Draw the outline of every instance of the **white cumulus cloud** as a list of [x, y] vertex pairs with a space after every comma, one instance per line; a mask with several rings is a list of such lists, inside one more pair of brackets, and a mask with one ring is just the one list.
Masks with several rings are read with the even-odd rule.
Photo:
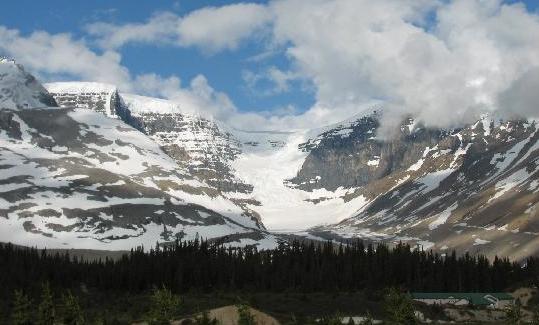
[[[412, 115], [432, 126], [454, 126], [471, 120], [484, 110], [497, 111], [518, 110], [526, 114], [538, 108], [512, 106], [510, 101], [498, 102], [498, 96], [530, 70], [539, 65], [539, 23], [537, 15], [527, 12], [523, 4], [507, 5], [497, 0], [457, 0], [440, 3], [436, 1], [346, 0], [285, 0], [273, 2], [275, 40], [284, 44], [286, 53], [293, 61], [299, 72], [312, 81], [316, 87], [317, 104], [313, 109], [331, 106], [332, 116], [345, 117], [354, 113], [354, 106], [373, 100], [381, 100], [395, 112]], [[436, 18], [427, 24], [429, 15]]]
[[[92, 42], [98, 42], [104, 50], [100, 52], [91, 49], [84, 41], [75, 39], [67, 34], [50, 34], [39, 31], [24, 37], [17, 31], [0, 27], [0, 51], [16, 58], [35, 72], [45, 76], [66, 74], [81, 79], [111, 82], [131, 91], [172, 99], [193, 109], [208, 113], [237, 127], [246, 129], [261, 125], [269, 129], [289, 129], [320, 126], [336, 122], [356, 114], [373, 103], [383, 104], [394, 122], [409, 114], [431, 126], [450, 127], [473, 121], [481, 112], [490, 111], [493, 115], [535, 117], [539, 114], [537, 91], [539, 75], [539, 17], [520, 3], [508, 4], [498, 0], [275, 0], [265, 5], [245, 3], [199, 9], [182, 16], [171, 13], [156, 13], [145, 22], [119, 25], [96, 23], [86, 27]], [[198, 76], [184, 86], [178, 77], [149, 74], [134, 76], [122, 64], [118, 48], [131, 42], [198, 48], [207, 53], [236, 49], [245, 41], [264, 42], [265, 52], [250, 61], [259, 64], [256, 72], [244, 71], [244, 81], [252, 88], [263, 82], [271, 86], [266, 96], [296, 90], [290, 84], [297, 79], [313, 87], [315, 104], [300, 115], [294, 106], [277, 107], [274, 114], [263, 109], [261, 113], [241, 113], [227, 95], [212, 88], [204, 76]], [[268, 56], [282, 55], [288, 62], [289, 70], [280, 70], [264, 60]]]
[[98, 38], [98, 43], [105, 48], [118, 48], [127, 43], [133, 42], [158, 44], [163, 43], [184, 47], [195, 46], [209, 53], [225, 50], [232, 50], [238, 47], [241, 41], [261, 31], [271, 19], [271, 12], [263, 5], [244, 3], [240, 3], [217, 7], [208, 7], [196, 10], [184, 16], [178, 16], [170, 12], [159, 13], [151, 17], [147, 22], [118, 25], [100, 22], [91, 24], [86, 27], [87, 31], [92, 35]]
[[227, 95], [212, 88], [204, 76], [199, 75], [192, 79], [187, 86], [183, 86], [179, 77], [175, 76], [164, 77], [156, 74], [148, 74], [132, 75], [126, 67], [121, 64], [121, 57], [116, 51], [109, 51], [99, 54], [90, 49], [85, 42], [73, 39], [70, 34], [51, 34], [41, 31], [25, 36], [18, 31], [0, 26], [0, 55], [12, 57], [25, 66], [26, 70], [35, 75], [43, 82], [63, 80], [86, 81], [93, 81], [113, 84], [119, 87], [120, 91], [169, 99], [178, 102], [182, 108], [189, 112], [225, 120], [239, 114], [236, 108]]

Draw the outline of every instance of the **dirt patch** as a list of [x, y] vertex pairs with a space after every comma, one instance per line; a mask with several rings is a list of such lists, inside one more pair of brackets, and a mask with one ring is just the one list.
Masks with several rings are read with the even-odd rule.
[[518, 299], [523, 307], [527, 307], [529, 302], [531, 298], [537, 295], [537, 289], [531, 288], [518, 288], [512, 293], [510, 294], [516, 299]]
[[504, 320], [506, 316], [505, 312], [501, 310], [481, 309], [474, 310], [470, 309], [452, 308], [446, 308], [444, 311], [447, 317], [454, 321], [459, 322], [499, 322]]
[[[227, 306], [210, 310], [209, 315], [210, 319], [217, 319], [220, 325], [234, 325], [238, 324], [239, 316], [238, 310], [236, 306]], [[253, 308], [249, 307], [249, 311], [254, 317], [256, 324], [261, 325], [280, 325], [280, 323], [274, 318], [267, 314]], [[175, 325], [179, 325], [189, 322], [190, 318], [184, 319], [172, 322], [171, 324]]]

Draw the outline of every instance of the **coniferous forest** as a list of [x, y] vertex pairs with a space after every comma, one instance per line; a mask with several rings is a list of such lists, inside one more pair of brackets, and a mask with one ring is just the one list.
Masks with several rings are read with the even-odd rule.
[[507, 259], [496, 258], [492, 261], [480, 256], [449, 254], [443, 257], [435, 253], [418, 250], [404, 244], [399, 244], [392, 248], [385, 245], [364, 245], [360, 240], [346, 245], [304, 243], [296, 241], [282, 244], [275, 250], [259, 251], [255, 247], [233, 248], [198, 240], [189, 242], [177, 242], [173, 245], [155, 248], [145, 252], [142, 248], [134, 250], [120, 258], [88, 261], [66, 254], [53, 254], [28, 248], [19, 248], [8, 244], [0, 246], [0, 287], [4, 297], [11, 295], [16, 290], [32, 291], [45, 282], [56, 288], [69, 289], [84, 286], [100, 291], [140, 293], [163, 285], [177, 293], [192, 291], [234, 291], [279, 292], [284, 290], [302, 292], [377, 290], [390, 287], [397, 287], [411, 291], [440, 292], [501, 291], [513, 285], [525, 282], [535, 284], [539, 274], [539, 260], [532, 258], [520, 263], [511, 262]]
[[[491, 261], [481, 256], [451, 254], [443, 256], [401, 244], [391, 247], [381, 244], [375, 246], [358, 241], [342, 244], [292, 241], [281, 243], [277, 249], [260, 251], [253, 247], [233, 248], [210, 242], [197, 240], [186, 242], [177, 242], [147, 250], [141, 247], [119, 257], [100, 259], [81, 259], [78, 255], [0, 244], [0, 324], [55, 324], [54, 319], [64, 324], [128, 324], [141, 319], [150, 320], [149, 324], [169, 324], [168, 320], [226, 305], [247, 303], [272, 312], [287, 324], [338, 324], [332, 321], [341, 312], [373, 314], [389, 319], [414, 318], [410, 300], [403, 294], [407, 291], [501, 291], [521, 286], [536, 286], [539, 278], [539, 260], [535, 257], [519, 263], [497, 258]], [[318, 316], [329, 321], [312, 322]], [[401, 320], [394, 320], [393, 324], [402, 324]], [[402, 315], [401, 310], [410, 311]]]

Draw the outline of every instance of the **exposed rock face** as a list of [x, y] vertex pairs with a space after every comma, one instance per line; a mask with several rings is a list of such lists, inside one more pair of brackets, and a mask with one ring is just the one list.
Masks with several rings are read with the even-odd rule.
[[136, 114], [134, 118], [139, 120], [145, 132], [160, 145], [166, 153], [177, 161], [179, 165], [188, 168], [192, 174], [211, 185], [221, 192], [237, 192], [248, 193], [252, 192], [252, 186], [243, 183], [232, 174], [229, 163], [241, 153], [240, 144], [231, 134], [221, 131], [215, 122], [202, 118], [179, 113], [156, 113], [144, 112]]
[[377, 129], [379, 127], [378, 116], [376, 112], [371, 115], [363, 117], [346, 126], [342, 125], [324, 132], [300, 146], [301, 149], [309, 153], [296, 177], [292, 178], [290, 182], [305, 190], [319, 189], [323, 188], [333, 191], [340, 187], [351, 188], [364, 186], [375, 180], [382, 178], [400, 169], [408, 167], [418, 160], [426, 147], [432, 146], [448, 135], [446, 131], [421, 128], [411, 132], [413, 120], [409, 119], [402, 126], [396, 137], [389, 140], [381, 140], [376, 137]]
[[59, 106], [66, 107], [81, 107], [90, 109], [100, 113], [113, 117], [118, 116], [116, 111], [120, 104], [117, 89], [115, 86], [106, 84], [90, 82], [79, 83], [65, 82], [47, 84], [47, 89], [54, 97]]

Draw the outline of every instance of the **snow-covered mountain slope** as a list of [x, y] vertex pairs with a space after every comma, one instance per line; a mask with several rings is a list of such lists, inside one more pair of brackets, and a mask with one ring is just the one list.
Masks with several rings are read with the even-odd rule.
[[[294, 177], [308, 155], [307, 151], [301, 149], [300, 144], [305, 143], [313, 133], [308, 131], [290, 132], [249, 132], [233, 129], [220, 122], [183, 111], [181, 105], [167, 100], [120, 93], [117, 110], [127, 112], [131, 119], [127, 123], [137, 126], [158, 144], [180, 166], [187, 169], [197, 179], [213, 186], [222, 195], [228, 198], [243, 208], [245, 214], [262, 221], [270, 231], [299, 231], [316, 225], [337, 222], [352, 215], [365, 202], [360, 198], [346, 203], [343, 198], [347, 190], [329, 191], [322, 189], [316, 191], [300, 188], [287, 180]], [[71, 89], [83, 89], [85, 84], [76, 82], [71, 85], [67, 83], [45, 85], [61, 105], [61, 97]], [[95, 96], [93, 92], [77, 94], [78, 99]], [[96, 107], [89, 107], [94, 110], [99, 111]], [[85, 106], [84, 102], [79, 106]]]
[[25, 72], [23, 68], [14, 61], [6, 58], [0, 58], [0, 108], [19, 109], [38, 107], [57, 106], [54, 100], [43, 86], [31, 75]]
[[[246, 132], [233, 129], [219, 122], [183, 111], [181, 105], [169, 101], [125, 94], [119, 92], [115, 116], [133, 125], [153, 139], [187, 173], [242, 208], [244, 214], [264, 223], [268, 230], [295, 232], [313, 238], [347, 239], [353, 237], [389, 241], [407, 241], [443, 251], [448, 249], [506, 255], [518, 258], [539, 252], [537, 221], [538, 184], [537, 161], [539, 153], [537, 127], [534, 121], [510, 121], [494, 123], [486, 117], [474, 124], [455, 130], [430, 129], [417, 124], [413, 119], [406, 119], [395, 132], [396, 136], [385, 139], [378, 136], [380, 108], [375, 107], [364, 114], [325, 128], [292, 132]], [[62, 90], [51, 93], [61, 103], [58, 95]]]
[[[498, 254], [520, 258], [539, 253], [539, 214], [536, 208], [539, 198], [539, 135], [535, 121], [509, 121], [496, 124], [486, 117], [480, 121], [465, 128], [436, 134], [437, 142], [432, 145], [419, 140], [428, 132], [424, 129], [416, 130], [409, 135], [403, 134], [399, 140], [394, 140], [391, 146], [408, 147], [398, 142], [423, 143], [424, 148], [419, 156], [412, 160], [413, 149], [406, 148], [407, 156], [389, 170], [383, 166], [385, 175], [371, 180], [347, 195], [346, 199], [363, 198], [369, 203], [354, 216], [335, 225], [312, 228], [309, 233], [324, 237], [337, 237], [344, 238], [357, 237], [389, 241], [410, 241], [441, 251], [456, 249], [460, 251], [480, 252], [492, 256]], [[379, 157], [379, 167], [400, 156], [398, 151], [381, 150]], [[364, 143], [367, 147], [373, 144]]]
[[49, 94], [19, 66], [10, 61], [1, 61], [0, 68], [5, 72], [0, 82], [1, 89], [9, 89], [0, 105], [0, 240], [31, 246], [116, 249], [128, 249], [138, 245], [153, 246], [157, 240], [161, 242], [199, 237], [218, 239], [236, 245], [257, 244], [267, 248], [276, 245], [276, 238], [264, 230], [257, 220], [244, 215], [243, 210], [237, 204], [218, 193], [215, 188], [191, 175], [188, 169], [180, 166], [162, 151], [160, 146], [139, 131], [122, 122], [85, 108], [33, 107], [34, 99], [46, 98]]

